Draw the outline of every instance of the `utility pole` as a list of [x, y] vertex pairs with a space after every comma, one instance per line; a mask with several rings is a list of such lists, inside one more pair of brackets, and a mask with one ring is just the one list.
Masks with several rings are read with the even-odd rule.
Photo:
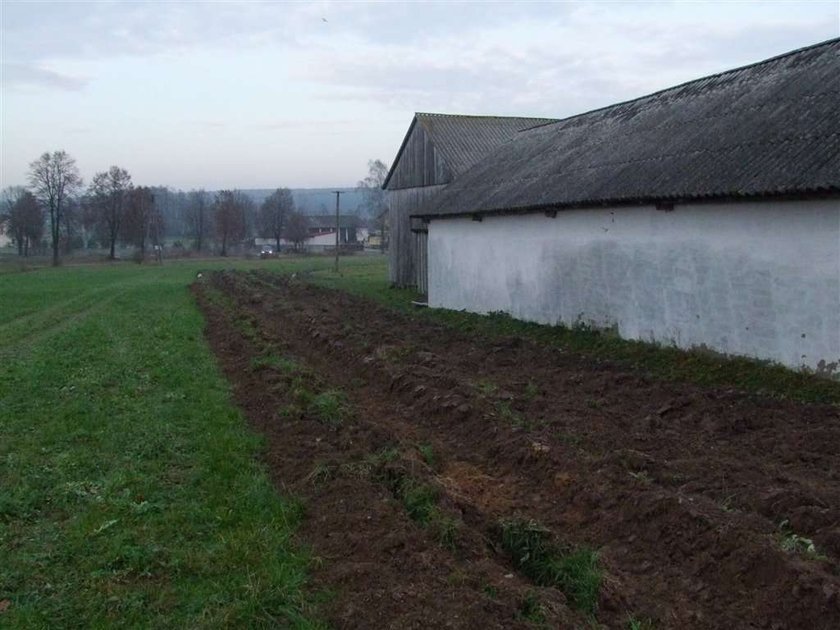
[[162, 245], [160, 242], [160, 218], [158, 206], [153, 195], [152, 198], [153, 202], [152, 209], [152, 219], [154, 227], [154, 243], [155, 255], [158, 263], [162, 265]]
[[339, 257], [340, 235], [340, 194], [343, 192], [337, 190], [332, 192], [334, 192], [336, 196], [336, 226], [335, 249], [335, 258], [334, 269], [335, 273], [339, 273]]

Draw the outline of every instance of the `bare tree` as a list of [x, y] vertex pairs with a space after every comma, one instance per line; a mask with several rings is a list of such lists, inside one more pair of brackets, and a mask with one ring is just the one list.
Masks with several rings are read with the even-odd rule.
[[0, 209], [0, 234], [4, 233], [10, 236], [17, 246], [19, 256], [25, 256], [25, 242], [26, 244], [25, 227], [26, 223], [21, 211], [21, 203], [25, 194], [30, 194], [24, 187], [18, 186], [11, 186], [2, 191], [3, 200], [2, 209]]
[[382, 187], [387, 177], [388, 172], [388, 168], [381, 160], [369, 160], [368, 165], [368, 175], [357, 183], [357, 190], [363, 193], [364, 200], [363, 205], [370, 218], [377, 218], [386, 208], [386, 201], [385, 192]]
[[248, 200], [240, 191], [222, 190], [217, 193], [214, 205], [214, 217], [216, 237], [221, 243], [221, 256], [226, 256], [229, 244], [240, 240], [245, 236], [246, 228], [246, 212], [248, 208]]
[[303, 243], [309, 236], [309, 221], [308, 217], [299, 212], [293, 211], [288, 214], [284, 235], [286, 239], [293, 243], [295, 250], [298, 250]]
[[194, 190], [189, 193], [186, 208], [186, 215], [189, 232], [194, 241], [195, 250], [201, 252], [205, 244], [205, 240], [212, 231], [212, 218], [209, 197], [204, 189]]
[[5, 223], [8, 232], [14, 240], [18, 249], [18, 254], [25, 257], [29, 256], [30, 248], [38, 243], [43, 236], [45, 217], [44, 211], [33, 194], [22, 187], [9, 187], [4, 192], [5, 199], [0, 217], [0, 224]]
[[[148, 188], [154, 197], [154, 206], [161, 219], [161, 225], [174, 234], [182, 237], [184, 233], [183, 217], [181, 215], [182, 210], [180, 201], [184, 195], [165, 186], [153, 186]], [[160, 239], [163, 239], [165, 235], [162, 229], [159, 233]]]
[[385, 233], [387, 210], [387, 201], [385, 192], [383, 188], [388, 172], [388, 167], [381, 161], [377, 159], [368, 161], [368, 175], [357, 183], [357, 189], [363, 193], [363, 205], [370, 219], [378, 225], [380, 232], [380, 247], [384, 252], [385, 246]]
[[56, 266], [60, 263], [59, 254], [60, 238], [64, 215], [68, 202], [82, 186], [82, 181], [74, 160], [64, 151], [56, 151], [51, 154], [47, 152], [30, 164], [29, 182], [36, 197], [47, 210], [50, 218], [50, 232], [53, 255], [52, 263]]
[[109, 259], [115, 259], [115, 248], [117, 240], [121, 234], [121, 230], [125, 215], [128, 193], [132, 188], [131, 177], [126, 170], [117, 166], [111, 166], [108, 171], [101, 172], [94, 175], [90, 191], [90, 195], [109, 245]]
[[237, 189], [234, 194], [238, 204], [242, 207], [245, 224], [244, 237], [254, 237], [258, 231], [258, 209], [254, 201], [251, 196]]
[[64, 210], [62, 222], [63, 224], [62, 249], [62, 253], [68, 254], [78, 245], [84, 246], [84, 237], [82, 233], [81, 225], [83, 219], [81, 205], [81, 199], [78, 195], [69, 199]]
[[272, 193], [263, 203], [260, 208], [258, 220], [261, 237], [274, 238], [276, 243], [276, 251], [280, 250], [280, 241], [283, 236], [289, 214], [295, 211], [295, 206], [291, 191], [287, 188], [279, 188]]
[[131, 244], [139, 248], [141, 254], [145, 254], [147, 241], [151, 240], [154, 245], [159, 245], [159, 240], [164, 228], [163, 216], [156, 202], [156, 197], [150, 187], [137, 187], [129, 191], [127, 195], [125, 216], [122, 233], [124, 242]]
[[88, 249], [95, 242], [102, 243], [108, 241], [101, 232], [99, 221], [99, 211], [95, 201], [90, 194], [85, 194], [80, 200], [76, 215], [76, 225], [77, 229], [80, 233], [83, 248]]

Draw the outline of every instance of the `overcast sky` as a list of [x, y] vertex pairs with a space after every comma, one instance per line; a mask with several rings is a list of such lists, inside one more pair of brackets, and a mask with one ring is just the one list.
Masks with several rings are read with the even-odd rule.
[[85, 179], [113, 164], [127, 168], [138, 184], [165, 184], [180, 188], [347, 186], [364, 176], [369, 158], [391, 162], [415, 111], [456, 113], [562, 117], [637, 96], [684, 81], [759, 60], [840, 35], [840, 0], [793, 2], [623, 2], [457, 3], [103, 2], [19, 2], [0, 0], [2, 39], [0, 187], [25, 183], [28, 163], [47, 150], [64, 149], [76, 158]]

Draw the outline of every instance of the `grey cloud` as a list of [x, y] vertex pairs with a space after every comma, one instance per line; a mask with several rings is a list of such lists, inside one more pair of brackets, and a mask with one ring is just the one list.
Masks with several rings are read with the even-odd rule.
[[123, 55], [149, 55], [199, 47], [231, 47], [240, 51], [249, 47], [301, 45], [307, 37], [324, 38], [353, 34], [367, 41], [389, 44], [407, 45], [425, 41], [432, 32], [438, 37], [460, 37], [465, 30], [500, 27], [510, 20], [529, 16], [543, 20], [548, 13], [555, 19], [570, 12], [569, 5], [494, 4], [490, 7], [467, 3], [439, 2], [371, 4], [342, 2], [322, 3], [241, 2], [235, 3], [201, 2], [166, 3], [162, 2], [58, 2], [54, 3], [8, 3], [4, 10], [6, 49], [20, 59], [28, 61], [53, 58], [92, 59]]
[[292, 43], [301, 21], [309, 19], [303, 11], [283, 10], [284, 5], [269, 3], [112, 3], [88, 2], [84, 3], [11, 3], [5, 8], [4, 25], [5, 47], [8, 53], [27, 61], [58, 58], [79, 59], [98, 59], [119, 56], [151, 55], [197, 47], [232, 47], [238, 49], [263, 45], [267, 42]]
[[469, 29], [452, 41], [436, 40], [437, 45], [453, 52], [448, 59], [425, 55], [423, 45], [381, 47], [360, 55], [343, 55], [337, 50], [323, 56], [322, 62], [307, 69], [307, 78], [322, 84], [321, 99], [375, 101], [403, 109], [479, 113], [554, 116], [567, 116], [639, 96], [702, 76], [759, 60], [836, 35], [831, 20], [815, 20], [792, 24], [774, 22], [745, 24], [693, 24], [663, 32], [662, 25], [611, 23], [600, 24], [602, 46], [583, 40], [564, 42], [558, 26], [558, 44], [549, 46], [544, 42], [518, 49], [487, 45], [482, 49], [462, 45], [474, 33]]
[[87, 79], [66, 75], [34, 64], [18, 63], [2, 63], [2, 83], [7, 86], [31, 86], [44, 88], [77, 91], [83, 89], [87, 83]]
[[501, 27], [515, 20], [530, 18], [537, 20], [554, 19], [563, 19], [576, 9], [572, 3], [522, 2], [500, 3], [454, 2], [450, 0], [427, 1], [421, 2], [396, 2], [375, 4], [375, 10], [359, 11], [360, 3], [342, 2], [329, 5], [327, 13], [330, 19], [329, 24], [339, 32], [354, 32], [363, 34], [370, 40], [386, 44], [413, 44], [427, 41], [431, 32], [438, 38], [452, 37], [465, 38], [477, 29]]

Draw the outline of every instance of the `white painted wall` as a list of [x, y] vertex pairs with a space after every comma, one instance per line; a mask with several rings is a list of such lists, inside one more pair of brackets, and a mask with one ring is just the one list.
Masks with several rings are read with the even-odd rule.
[[[321, 249], [335, 247], [335, 230], [307, 238], [302, 244], [304, 248]], [[264, 244], [272, 245], [276, 245], [276, 240], [271, 238], [254, 238], [255, 246], [260, 246]], [[357, 242], [361, 242], [362, 236], [367, 237], [367, 228], [356, 228]], [[281, 237], [280, 245], [284, 247], [289, 247], [294, 246], [292, 242]]]
[[521, 319], [549, 324], [582, 322], [601, 327], [616, 326], [621, 337], [676, 345], [683, 348], [703, 345], [720, 352], [769, 359], [794, 367], [840, 361], [840, 199], [803, 201], [679, 205], [669, 213], [649, 207], [560, 211], [553, 220], [541, 214], [486, 217], [480, 222], [460, 218], [432, 220], [429, 227], [429, 305], [483, 313], [501, 310]]

